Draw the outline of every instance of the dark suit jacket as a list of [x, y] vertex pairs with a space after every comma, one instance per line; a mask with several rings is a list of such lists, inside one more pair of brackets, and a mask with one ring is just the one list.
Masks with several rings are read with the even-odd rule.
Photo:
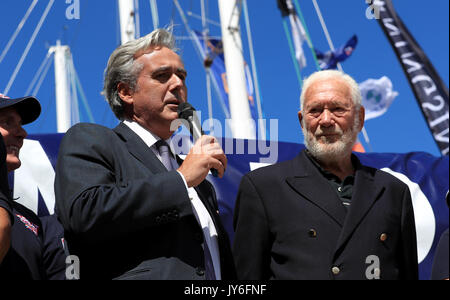
[[[412, 204], [408, 187], [398, 179], [382, 171], [363, 166], [356, 172], [351, 206], [347, 212], [336, 192], [303, 151], [292, 160], [255, 170], [244, 176], [239, 189], [234, 216], [235, 238], [233, 247], [237, 272], [239, 279], [366, 279], [366, 271], [372, 279], [379, 268], [381, 279], [418, 279], [418, 265], [415, 226]], [[370, 255], [375, 255], [379, 261], [378, 266], [376, 259]]]
[[[77, 124], [66, 133], [61, 143], [56, 170], [55, 191], [57, 212], [65, 230], [65, 234], [70, 254], [78, 255], [80, 262], [80, 279], [107, 279], [111, 278], [130, 279], [204, 279], [203, 233], [194, 215], [190, 200], [181, 176], [175, 171], [168, 172], [150, 149], [131, 129], [122, 123], [112, 130], [99, 125], [89, 124]], [[223, 279], [231, 279], [236, 277], [228, 237], [219, 220], [218, 209], [215, 193], [211, 184], [205, 180], [196, 189], [212, 218], [217, 229]]]
[[64, 250], [62, 246], [61, 238], [63, 237], [62, 227], [59, 223], [54, 215], [40, 218], [32, 211], [14, 200], [13, 207], [14, 223], [11, 230], [11, 246], [4, 260], [0, 266], [0, 281], [5, 280], [64, 280], [66, 267]]

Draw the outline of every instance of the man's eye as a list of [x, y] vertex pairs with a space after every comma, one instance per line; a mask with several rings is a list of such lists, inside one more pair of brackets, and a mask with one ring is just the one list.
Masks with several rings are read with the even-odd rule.
[[168, 80], [170, 78], [171, 74], [169, 73], [159, 73], [154, 75], [154, 78], [159, 81], [163, 81], [163, 82]]
[[321, 112], [321, 110], [317, 109], [311, 109], [310, 111], [309, 109], [309, 114], [313, 116], [319, 116]]
[[345, 114], [347, 110], [345, 108], [339, 107], [334, 109], [333, 110], [333, 114], [340, 116], [344, 115]]

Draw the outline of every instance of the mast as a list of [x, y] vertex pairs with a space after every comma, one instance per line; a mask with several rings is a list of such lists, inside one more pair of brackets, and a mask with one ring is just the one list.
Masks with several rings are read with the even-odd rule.
[[127, 42], [135, 39], [136, 33], [135, 11], [134, 0], [117, 0], [118, 4], [120, 19], [121, 45]]
[[242, 45], [240, 33], [239, 22], [240, 13], [239, 11], [238, 0], [218, 0], [219, 6], [223, 46], [227, 78], [230, 111], [231, 117], [231, 128], [234, 138], [249, 139], [255, 139], [256, 133], [255, 124], [251, 116], [246, 87], [246, 83]]
[[156, 0], [150, 0], [150, 4], [152, 17], [153, 25], [155, 31], [158, 27], [159, 29], [159, 18], [157, 5]]
[[50, 50], [54, 52], [54, 59], [55, 81], [56, 103], [57, 125], [57, 133], [64, 133], [70, 128], [71, 124], [71, 105], [70, 98], [71, 100], [69, 89], [67, 71], [67, 62], [70, 56], [70, 50], [68, 46], [62, 46], [58, 39], [56, 46], [51, 47]]

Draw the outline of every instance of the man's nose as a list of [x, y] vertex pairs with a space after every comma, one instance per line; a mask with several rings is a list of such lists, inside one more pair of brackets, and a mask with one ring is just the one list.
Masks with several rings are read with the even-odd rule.
[[184, 102], [185, 101], [184, 93], [182, 92], [185, 86], [185, 82], [178, 76], [179, 75], [173, 74], [170, 80], [171, 80], [170, 85], [170, 90], [172, 94], [176, 97], [178, 101]]
[[170, 80], [170, 84], [172, 89], [176, 89], [181, 87], [184, 86], [184, 81], [178, 75], [174, 73], [171, 77]]
[[320, 117], [319, 124], [322, 126], [329, 127], [327, 126], [332, 126], [334, 123], [333, 115], [328, 109], [324, 109]]

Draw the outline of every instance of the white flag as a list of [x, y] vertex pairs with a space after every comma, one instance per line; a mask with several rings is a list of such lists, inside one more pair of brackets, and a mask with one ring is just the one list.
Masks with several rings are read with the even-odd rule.
[[299, 67], [302, 68], [306, 67], [306, 58], [304, 54], [302, 46], [303, 42], [307, 40], [306, 32], [297, 14], [296, 14], [292, 0], [286, 0], [286, 4], [290, 12], [289, 17], [291, 25], [292, 33], [295, 49], [296, 54], [296, 58], [299, 64]]
[[367, 120], [378, 117], [385, 113], [391, 104], [398, 93], [392, 89], [392, 83], [388, 77], [384, 76], [379, 79], [369, 79], [359, 84], [360, 89], [362, 97], [362, 103], [365, 108], [365, 120]]

